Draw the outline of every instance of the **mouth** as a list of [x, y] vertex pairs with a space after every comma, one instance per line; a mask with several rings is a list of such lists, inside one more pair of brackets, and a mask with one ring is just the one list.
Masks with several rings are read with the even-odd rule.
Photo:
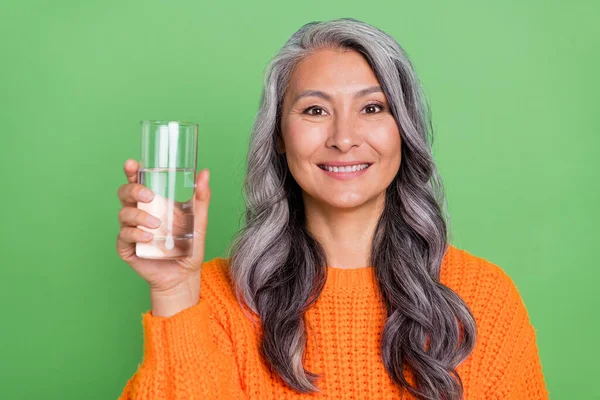
[[336, 165], [318, 164], [319, 168], [327, 172], [337, 174], [350, 174], [363, 171], [369, 168], [373, 163], [356, 163], [358, 164], [342, 165]]

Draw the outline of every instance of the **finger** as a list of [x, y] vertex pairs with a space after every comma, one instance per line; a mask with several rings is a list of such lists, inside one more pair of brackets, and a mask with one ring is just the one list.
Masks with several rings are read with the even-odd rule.
[[127, 261], [135, 257], [135, 243], [139, 242], [144, 243], [151, 242], [153, 239], [153, 235], [140, 229], [132, 227], [123, 227], [119, 232], [116, 245], [117, 253], [122, 259]]
[[154, 193], [148, 188], [143, 185], [136, 183], [128, 183], [120, 186], [117, 194], [123, 206], [137, 206], [138, 202], [150, 203], [154, 198]]
[[161, 223], [161, 220], [147, 212], [136, 207], [123, 207], [119, 212], [118, 217], [120, 226], [144, 226], [148, 228], [155, 229], [159, 227]]
[[124, 170], [128, 183], [137, 183], [137, 176], [139, 165], [136, 160], [131, 159], [127, 159], [124, 165]]
[[198, 174], [195, 197], [195, 208], [194, 206], [195, 221], [194, 228], [196, 232], [203, 234], [205, 233], [207, 225], [208, 214], [211, 192], [209, 185], [209, 180], [210, 176], [208, 169], [204, 169]]
[[193, 241], [194, 245], [193, 254], [193, 262], [195, 261], [202, 262], [204, 257], [206, 234], [208, 219], [208, 214], [211, 192], [209, 185], [209, 170], [204, 168], [198, 175], [197, 179], [195, 200], [194, 209], [194, 237]]
[[151, 233], [135, 227], [122, 227], [119, 233], [120, 240], [127, 244], [133, 244], [139, 242], [145, 243], [153, 240], [153, 234]]

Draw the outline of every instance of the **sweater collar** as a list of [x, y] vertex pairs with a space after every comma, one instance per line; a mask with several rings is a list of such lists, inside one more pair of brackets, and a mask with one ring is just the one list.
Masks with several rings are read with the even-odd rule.
[[349, 290], [369, 288], [374, 286], [376, 282], [375, 275], [375, 271], [373, 267], [363, 267], [350, 269], [327, 266], [327, 275], [326, 288], [335, 289]]

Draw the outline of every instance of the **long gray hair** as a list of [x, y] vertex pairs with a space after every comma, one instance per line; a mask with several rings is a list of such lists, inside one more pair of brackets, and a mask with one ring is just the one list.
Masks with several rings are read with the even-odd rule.
[[[410, 60], [398, 43], [391, 36], [368, 24], [349, 17], [322, 22], [312, 22], [300, 27], [267, 66], [259, 110], [253, 126], [247, 158], [247, 171], [243, 186], [246, 204], [245, 224], [237, 233], [229, 248], [230, 271], [238, 302], [259, 317], [262, 333], [260, 350], [263, 358], [290, 388], [302, 393], [318, 391], [315, 381], [319, 376], [304, 369], [302, 362], [307, 336], [304, 314], [320, 295], [327, 277], [327, 258], [323, 247], [306, 228], [302, 191], [288, 170], [285, 156], [277, 152], [277, 139], [281, 132], [281, 106], [292, 72], [298, 62], [318, 49], [329, 48], [353, 50], [363, 55], [378, 78], [402, 136], [400, 168], [386, 192], [385, 205], [374, 235], [370, 258], [387, 312], [387, 318], [382, 334], [381, 347], [383, 364], [394, 382], [419, 399], [462, 399], [464, 386], [455, 368], [473, 351], [476, 334], [475, 321], [467, 305], [456, 293], [440, 282], [441, 263], [448, 246], [451, 230], [443, 188], [431, 151], [433, 136], [429, 108]], [[410, 385], [403, 375], [404, 368], [409, 368], [415, 376], [415, 386]]]

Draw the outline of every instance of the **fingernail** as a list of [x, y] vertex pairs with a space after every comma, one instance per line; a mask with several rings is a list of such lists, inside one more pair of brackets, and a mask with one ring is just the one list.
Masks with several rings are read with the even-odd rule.
[[152, 192], [150, 190], [146, 189], [142, 189], [140, 193], [140, 198], [145, 201], [151, 201], [153, 198], [154, 197]]
[[151, 215], [148, 215], [146, 219], [149, 226], [153, 228], [157, 228], [159, 227], [161, 223], [160, 219], [157, 218]]
[[148, 232], [143, 232], [142, 234], [142, 238], [145, 239], [149, 239], [153, 238], [153, 234]]

